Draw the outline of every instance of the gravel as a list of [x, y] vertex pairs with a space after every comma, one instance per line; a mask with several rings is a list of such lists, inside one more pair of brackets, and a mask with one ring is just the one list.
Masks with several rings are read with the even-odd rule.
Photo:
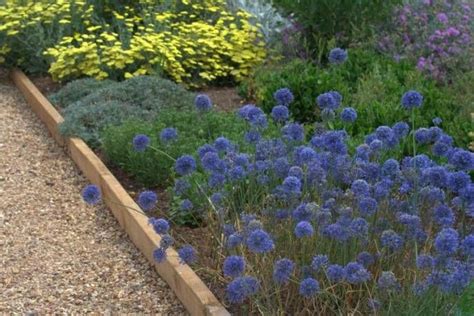
[[0, 241], [1, 257], [0, 280], [0, 314], [24, 313], [29, 314], [48, 314], [55, 313], [80, 314], [92, 312], [109, 314], [126, 313], [140, 313], [170, 315], [182, 315], [186, 314], [181, 304], [171, 290], [129, 240], [109, 211], [101, 207], [88, 207], [81, 201], [80, 192], [87, 182], [63, 151], [49, 136], [45, 128], [28, 107], [19, 92], [3, 78], [0, 78]]

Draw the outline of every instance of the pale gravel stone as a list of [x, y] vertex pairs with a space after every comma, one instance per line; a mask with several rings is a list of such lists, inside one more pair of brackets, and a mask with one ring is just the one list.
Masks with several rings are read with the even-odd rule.
[[129, 313], [175, 315], [185, 315], [183, 307], [169, 287], [160, 278], [123, 232], [113, 216], [107, 209], [100, 207], [88, 207], [81, 201], [80, 191], [87, 182], [70, 159], [48, 134], [45, 128], [30, 109], [18, 91], [2, 78], [0, 82], [0, 242], [1, 256], [0, 279], [0, 314], [14, 314], [21, 313], [30, 315], [60, 313], [74, 314], [95, 313], [106, 314]]

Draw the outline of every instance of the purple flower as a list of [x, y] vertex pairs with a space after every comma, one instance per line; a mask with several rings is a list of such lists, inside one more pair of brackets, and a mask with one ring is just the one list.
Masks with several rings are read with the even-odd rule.
[[439, 13], [438, 13], [436, 17], [437, 17], [438, 21], [444, 24], [447, 24], [448, 22], [448, 17], [445, 13], [441, 12]]
[[457, 231], [451, 228], [445, 228], [437, 234], [434, 242], [434, 246], [437, 252], [441, 255], [449, 256], [453, 255], [457, 252], [459, 245], [459, 235]]
[[84, 201], [88, 204], [93, 205], [99, 203], [101, 199], [101, 193], [100, 188], [96, 185], [87, 185], [82, 191], [82, 197]]
[[384, 290], [395, 290], [401, 287], [395, 276], [393, 272], [389, 271], [383, 271], [379, 278], [377, 282], [378, 288]]
[[289, 259], [284, 258], [279, 260], [275, 262], [273, 272], [273, 279], [277, 284], [281, 285], [286, 283], [290, 280], [289, 279], [295, 268], [295, 266], [294, 262]]
[[328, 266], [326, 273], [328, 278], [330, 282], [335, 283], [342, 281], [345, 277], [345, 268], [337, 264], [332, 264]]
[[158, 198], [156, 193], [152, 191], [144, 191], [139, 194], [138, 201], [139, 206], [145, 211], [148, 211], [153, 209], [156, 205]]
[[193, 173], [196, 169], [196, 163], [193, 157], [189, 155], [183, 155], [176, 160], [175, 165], [175, 170], [178, 174], [182, 176], [187, 175]]
[[352, 284], [358, 284], [366, 282], [370, 280], [371, 276], [369, 272], [360, 264], [356, 262], [351, 262], [346, 265], [345, 270], [345, 277], [348, 282]]
[[285, 139], [292, 141], [300, 142], [304, 140], [304, 126], [296, 123], [289, 123], [282, 128], [282, 133]]
[[195, 98], [195, 106], [198, 111], [203, 112], [209, 111], [212, 107], [212, 102], [208, 95], [204, 94], [198, 94]]
[[294, 232], [296, 237], [298, 238], [309, 237], [313, 235], [314, 233], [314, 229], [310, 223], [306, 221], [300, 221], [296, 226]]
[[329, 260], [327, 255], [317, 255], [312, 258], [311, 268], [316, 272], [318, 272], [323, 269], [329, 264]]
[[416, 260], [416, 266], [420, 269], [430, 269], [433, 267], [434, 263], [433, 257], [429, 255], [423, 254], [422, 254], [418, 256]]
[[177, 139], [178, 135], [178, 132], [176, 128], [171, 128], [164, 128], [160, 133], [160, 140], [164, 143], [168, 143], [173, 141]]
[[178, 250], [178, 254], [180, 259], [180, 263], [183, 264], [191, 264], [196, 261], [196, 252], [194, 248], [190, 245], [186, 245], [184, 246]]
[[170, 226], [168, 221], [162, 218], [156, 219], [158, 218], [150, 218], [149, 220], [149, 224], [152, 225], [153, 228], [156, 233], [160, 235], [164, 235], [168, 233]]
[[281, 88], [276, 91], [273, 96], [274, 96], [274, 98], [277, 102], [278, 105], [284, 105], [288, 106], [294, 99], [294, 97], [290, 89], [286, 88]]
[[275, 246], [273, 241], [269, 235], [268, 234], [268, 233], [261, 229], [256, 229], [250, 233], [246, 240], [246, 244], [250, 251], [256, 253], [265, 253], [273, 250]]
[[239, 256], [230, 256], [225, 259], [225, 260], [223, 264], [223, 268], [224, 276], [230, 277], [234, 278], [239, 276], [244, 272], [245, 268], [245, 261], [243, 257]]
[[341, 116], [341, 120], [347, 123], [352, 123], [356, 121], [357, 117], [357, 113], [355, 109], [351, 107], [347, 107], [343, 109], [340, 116]]
[[306, 298], [309, 298], [315, 295], [320, 292], [320, 288], [319, 283], [318, 281], [312, 278], [305, 278], [300, 284], [299, 291], [300, 295], [301, 295]]
[[166, 249], [160, 248], [156, 248], [153, 252], [153, 256], [154, 260], [158, 263], [162, 263], [166, 258]]
[[403, 245], [404, 243], [403, 238], [394, 231], [392, 230], [384, 230], [381, 236], [381, 242], [382, 246], [387, 248], [393, 251], [400, 249]]
[[147, 136], [143, 134], [139, 134], [135, 136], [132, 141], [133, 149], [137, 152], [142, 152], [146, 150], [150, 143], [150, 138]]
[[406, 92], [402, 97], [401, 103], [404, 108], [408, 110], [414, 108], [421, 107], [421, 106], [423, 102], [423, 96], [418, 92], [414, 90], [409, 90], [411, 91]]
[[466, 236], [462, 242], [461, 247], [463, 254], [468, 257], [473, 258], [474, 258], [474, 234], [469, 234], [471, 235]]
[[229, 283], [226, 289], [226, 295], [229, 302], [234, 304], [241, 303], [247, 298], [256, 294], [260, 287], [259, 281], [255, 277], [247, 276], [243, 276], [235, 279]]
[[283, 123], [287, 121], [289, 117], [289, 110], [287, 106], [283, 105], [278, 105], [274, 107], [273, 108], [271, 114], [274, 121], [278, 122]]
[[346, 50], [339, 48], [335, 48], [330, 51], [328, 59], [331, 64], [340, 64], [344, 63], [347, 59], [348, 58], [348, 54]]

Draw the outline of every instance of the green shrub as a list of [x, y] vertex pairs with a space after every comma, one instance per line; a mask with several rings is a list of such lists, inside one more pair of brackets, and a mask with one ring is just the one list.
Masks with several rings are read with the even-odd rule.
[[468, 114], [473, 108], [474, 96], [469, 90], [471, 79], [468, 74], [458, 80], [457, 84], [450, 87], [438, 87], [435, 81], [426, 78], [406, 61], [397, 62], [372, 52], [355, 49], [349, 51], [349, 59], [344, 65], [321, 68], [308, 61], [296, 60], [283, 65], [257, 69], [252, 77], [239, 87], [241, 95], [253, 100], [268, 113], [276, 104], [272, 95], [278, 88], [287, 87], [293, 92], [295, 99], [290, 105], [290, 110], [295, 120], [308, 123], [320, 119], [319, 110], [315, 100], [319, 94], [332, 90], [338, 90], [343, 95], [343, 106], [353, 106], [358, 112], [358, 118], [355, 124], [347, 128], [349, 133], [359, 141], [362, 136], [373, 131], [375, 126], [392, 124], [402, 120], [408, 121], [408, 114], [400, 108], [400, 98], [406, 90], [415, 89], [421, 92], [425, 98], [425, 105], [417, 114], [416, 121], [418, 126], [432, 125], [431, 120], [436, 117], [444, 119], [441, 127], [454, 137], [457, 145], [465, 147], [469, 141], [468, 133], [474, 128]]
[[67, 84], [63, 87], [57, 92], [49, 96], [49, 99], [52, 103], [61, 108], [64, 108], [69, 105], [76, 102], [85, 97], [95, 92], [100, 89], [108, 86], [112, 84], [112, 81], [108, 80], [104, 80], [100, 81], [92, 78], [86, 78], [84, 79], [79, 79], [71, 82]]
[[[146, 121], [152, 121], [162, 109], [167, 108], [183, 109], [191, 106], [195, 95], [180, 86], [168, 80], [152, 76], [139, 76], [119, 83], [111, 81], [101, 87], [97, 84], [97, 89], [92, 93], [93, 85], [91, 81], [83, 81], [77, 84], [69, 84], [84, 88], [84, 92], [76, 91], [70, 94], [71, 86], [67, 86], [51, 97], [52, 100], [57, 100], [60, 105], [64, 107], [63, 114], [65, 121], [60, 125], [60, 130], [64, 135], [80, 137], [93, 147], [100, 146], [100, 133], [107, 125], [117, 125], [126, 120], [135, 119]], [[73, 101], [81, 95], [85, 96], [68, 105], [65, 100]]]

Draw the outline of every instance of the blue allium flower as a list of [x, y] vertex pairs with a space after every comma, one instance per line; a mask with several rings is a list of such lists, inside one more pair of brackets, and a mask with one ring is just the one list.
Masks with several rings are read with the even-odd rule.
[[195, 106], [198, 111], [202, 112], [209, 111], [212, 107], [212, 102], [208, 95], [204, 94], [198, 94], [195, 98]]
[[296, 158], [298, 162], [298, 163], [302, 165], [307, 164], [317, 159], [318, 157], [317, 153], [310, 147], [304, 146], [300, 146], [296, 151]]
[[269, 237], [268, 233], [261, 229], [257, 229], [257, 230], [252, 231], [249, 235], [246, 240], [246, 244], [250, 251], [256, 253], [265, 253], [270, 251], [274, 249], [274, 243], [270, 236]]
[[153, 252], [153, 256], [154, 260], [158, 263], [162, 263], [166, 258], [166, 249], [160, 248], [156, 248]]
[[188, 199], [186, 199], [182, 201], [180, 206], [180, 210], [185, 211], [189, 211], [193, 209], [193, 203]]
[[183, 155], [176, 160], [175, 165], [175, 170], [179, 175], [184, 176], [193, 173], [196, 169], [196, 164], [195, 160], [192, 156], [188, 155]]
[[289, 123], [282, 128], [282, 133], [284, 138], [290, 141], [293, 141], [300, 142], [304, 140], [304, 129], [303, 125], [295, 123]]
[[142, 152], [146, 150], [150, 143], [150, 139], [147, 135], [141, 134], [139, 134], [135, 136], [132, 141], [133, 149], [138, 152]]
[[455, 166], [458, 170], [460, 170], [468, 172], [472, 170], [474, 170], [474, 153], [471, 152], [466, 150], [460, 149], [454, 152], [449, 158], [449, 163], [450, 163]]
[[366, 251], [363, 251], [357, 255], [356, 261], [361, 264], [366, 268], [375, 263], [375, 259], [373, 255]]
[[453, 225], [455, 221], [455, 217], [453, 211], [447, 206], [443, 204], [440, 205], [434, 208], [433, 217], [435, 222], [439, 225], [445, 227]]
[[304, 203], [302, 203], [293, 211], [292, 216], [295, 220], [299, 222], [302, 221], [311, 221], [312, 218], [317, 207], [317, 205], [313, 203], [308, 203], [310, 204]]
[[222, 193], [218, 192], [216, 192], [212, 194], [210, 200], [211, 198], [211, 202], [216, 206], [222, 205], [221, 204], [222, 202], [224, 197]]
[[236, 166], [229, 170], [229, 175], [231, 179], [235, 181], [238, 180], [243, 179], [246, 175], [245, 169], [243, 167], [239, 166]]
[[400, 249], [403, 245], [404, 243], [403, 238], [394, 231], [392, 230], [386, 230], [382, 232], [381, 238], [381, 242], [382, 246], [387, 248], [393, 251]]
[[156, 205], [158, 198], [157, 194], [155, 192], [151, 191], [144, 191], [139, 194], [138, 200], [138, 204], [144, 211], [148, 211], [153, 209]]
[[221, 172], [225, 170], [225, 166], [224, 162], [220, 159], [219, 155], [215, 152], [208, 152], [202, 157], [201, 161], [202, 167], [208, 171]]
[[466, 173], [462, 171], [457, 171], [459, 172], [454, 172], [449, 174], [448, 177], [447, 185], [450, 190], [456, 193], [460, 192], [469, 185], [471, 181], [469, 175]]
[[414, 108], [421, 107], [421, 106], [423, 102], [423, 96], [418, 92], [414, 90], [411, 90], [407, 92], [402, 96], [401, 103], [404, 108], [408, 110]]
[[196, 252], [194, 248], [190, 245], [185, 245], [178, 250], [178, 254], [180, 259], [180, 263], [183, 264], [191, 264], [195, 262], [196, 260]]
[[437, 234], [434, 242], [434, 246], [437, 252], [441, 255], [449, 256], [453, 255], [457, 252], [459, 245], [459, 236], [458, 232], [454, 229], [450, 228], [445, 228]]
[[366, 220], [362, 218], [354, 218], [350, 224], [349, 228], [354, 236], [361, 238], [366, 238], [368, 234], [368, 230], [369, 226]]
[[287, 106], [283, 105], [278, 105], [274, 107], [273, 108], [271, 114], [274, 121], [281, 123], [283, 123], [287, 121], [289, 117], [289, 110]]
[[316, 101], [317, 103], [320, 107], [322, 109], [336, 110], [339, 106], [340, 104], [340, 100], [338, 103], [338, 96], [331, 92], [328, 92], [321, 94], [317, 97]]
[[173, 245], [174, 241], [173, 237], [171, 235], [167, 234], [161, 236], [160, 244], [160, 248], [164, 249], [168, 249], [169, 247]]
[[448, 174], [446, 168], [438, 166], [427, 168], [423, 171], [423, 180], [429, 184], [440, 188], [445, 188], [447, 184]]
[[318, 281], [312, 278], [306, 278], [300, 283], [299, 292], [303, 297], [309, 298], [315, 295], [320, 292], [320, 286]]
[[289, 176], [285, 178], [282, 185], [284, 191], [291, 194], [300, 194], [301, 192], [301, 181], [297, 177], [291, 176]]
[[401, 138], [407, 136], [410, 129], [408, 124], [405, 122], [396, 122], [392, 127], [392, 129], [395, 134], [398, 138]]
[[275, 262], [273, 270], [273, 279], [276, 284], [281, 285], [286, 283], [290, 280], [289, 279], [295, 268], [295, 266], [294, 262], [289, 259], [285, 258], [279, 260]]
[[341, 265], [335, 264], [330, 264], [327, 269], [326, 274], [330, 282], [334, 283], [341, 282], [345, 277], [345, 269]]
[[370, 187], [368, 183], [365, 180], [361, 179], [356, 179], [351, 185], [351, 191], [357, 196], [369, 196], [370, 194]]
[[286, 88], [280, 88], [282, 89], [278, 89], [273, 95], [274, 99], [278, 102], [276, 103], [280, 105], [284, 105], [288, 106], [294, 99], [294, 97], [290, 89]]
[[393, 272], [389, 271], [383, 271], [379, 278], [377, 282], [378, 288], [384, 290], [396, 290], [400, 288], [400, 285], [396, 277]]
[[343, 109], [340, 116], [342, 121], [343, 121], [347, 123], [352, 123], [356, 121], [357, 117], [357, 113], [355, 109], [351, 107], [347, 107]]
[[426, 144], [430, 142], [431, 140], [431, 135], [429, 129], [425, 128], [420, 128], [415, 131], [415, 139], [417, 143], [422, 144]]
[[226, 247], [229, 249], [231, 249], [235, 248], [239, 246], [243, 243], [243, 237], [238, 233], [232, 233], [228, 238], [226, 243]]
[[209, 152], [217, 153], [217, 151], [215, 147], [209, 144], [205, 144], [201, 146], [197, 150], [199, 158], [201, 159]]
[[329, 54], [328, 59], [331, 64], [340, 64], [344, 63], [347, 59], [348, 58], [348, 54], [346, 50], [339, 48], [335, 48], [331, 50]]
[[350, 238], [350, 235], [349, 230], [338, 223], [334, 223], [334, 224], [327, 225], [323, 230], [322, 232], [323, 236], [334, 239], [341, 242], [346, 241]]
[[245, 261], [243, 257], [233, 255], [235, 256], [230, 256], [226, 258], [223, 264], [223, 268], [224, 276], [230, 277], [234, 278], [239, 276], [244, 272], [245, 268]]
[[432, 147], [432, 152], [435, 156], [439, 156], [439, 157], [447, 155], [452, 146], [449, 143], [439, 140], [437, 141], [436, 141]]
[[183, 194], [191, 187], [190, 183], [186, 180], [182, 178], [175, 180], [174, 191], [178, 196]]
[[416, 260], [416, 266], [420, 269], [430, 269], [433, 267], [434, 263], [433, 257], [429, 255], [423, 254], [422, 254], [418, 256]]
[[155, 218], [150, 218], [149, 220], [149, 224], [152, 225], [154, 230], [157, 234], [164, 235], [168, 233], [170, 227], [169, 223], [166, 219], [160, 218], [159, 219]]
[[304, 174], [304, 172], [302, 168], [298, 166], [292, 166], [288, 171], [288, 176], [296, 177], [297, 178], [301, 180], [303, 180]]
[[221, 186], [224, 184], [226, 179], [224, 174], [222, 174], [218, 172], [212, 172], [208, 180], [208, 183], [209, 187], [214, 188]]
[[345, 270], [345, 277], [348, 282], [352, 284], [357, 284], [367, 282], [371, 277], [370, 273], [360, 264], [356, 262], [351, 262], [346, 265]]
[[257, 293], [260, 287], [259, 281], [255, 277], [247, 276], [243, 276], [235, 279], [229, 283], [226, 289], [226, 295], [229, 302], [234, 304], [241, 303], [247, 298]]
[[461, 247], [463, 254], [468, 257], [473, 258], [474, 258], [474, 234], [469, 234], [471, 235], [466, 236], [462, 242]]
[[222, 152], [230, 150], [232, 147], [232, 145], [230, 141], [226, 138], [221, 136], [216, 139], [214, 143], [214, 149], [215, 147], [218, 151]]
[[329, 260], [327, 255], [317, 255], [312, 258], [311, 268], [316, 272], [318, 272], [323, 269], [329, 264]]
[[385, 126], [380, 126], [376, 129], [375, 134], [377, 138], [377, 139], [381, 141], [385, 147], [390, 148], [394, 147], [398, 142], [398, 140], [394, 132], [391, 127]]
[[88, 204], [93, 205], [99, 203], [101, 199], [101, 193], [100, 188], [96, 185], [87, 185], [82, 191], [82, 197], [84, 201]]
[[400, 167], [398, 161], [394, 159], [389, 159], [384, 162], [384, 163], [381, 170], [382, 171], [382, 175], [386, 177], [392, 178], [392, 179], [398, 176], [400, 172]]
[[229, 237], [232, 234], [236, 232], [234, 225], [230, 224], [224, 224], [222, 228], [223, 229], [223, 233], [225, 237]]
[[164, 128], [160, 133], [160, 140], [164, 143], [168, 143], [173, 141], [177, 139], [178, 135], [178, 132], [176, 128], [172, 128], [171, 127], [167, 128]]
[[444, 121], [440, 118], [438, 117], [436, 117], [432, 120], [433, 124], [435, 124], [437, 126], [442, 125], [440, 124]]

